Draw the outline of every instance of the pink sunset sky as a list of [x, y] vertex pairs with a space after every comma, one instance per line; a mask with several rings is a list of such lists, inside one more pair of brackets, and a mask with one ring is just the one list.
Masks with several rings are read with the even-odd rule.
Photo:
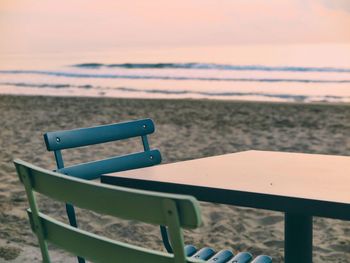
[[160, 0], [149, 1], [85, 0], [47, 0], [43, 1], [33, 0], [2, 0], [0, 4], [0, 32], [1, 36], [0, 53], [25, 52], [54, 52], [58, 50], [67, 50], [71, 51], [123, 47], [156, 47], [238, 45], [257, 45], [264, 44], [273, 45], [335, 43], [350, 44], [350, 1], [346, 0], [222, 0], [178, 0], [174, 1]]

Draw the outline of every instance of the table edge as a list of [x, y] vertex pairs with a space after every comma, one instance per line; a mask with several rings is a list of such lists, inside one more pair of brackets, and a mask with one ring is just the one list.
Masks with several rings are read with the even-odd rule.
[[102, 175], [100, 179], [102, 183], [123, 187], [140, 189], [145, 190], [181, 194], [194, 196], [200, 201], [255, 208], [289, 213], [293, 213], [314, 216], [345, 220], [350, 220], [350, 204], [322, 200], [310, 199], [277, 195], [262, 193], [249, 192], [237, 190], [222, 189], [174, 183], [168, 182], [163, 182], [133, 178], [128, 178], [115, 176]]

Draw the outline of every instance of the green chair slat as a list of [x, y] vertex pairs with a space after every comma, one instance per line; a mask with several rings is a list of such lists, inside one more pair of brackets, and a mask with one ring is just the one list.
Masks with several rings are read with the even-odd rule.
[[[40, 221], [45, 231], [45, 236], [46, 240], [76, 255], [79, 255], [94, 262], [104, 262], [108, 263], [123, 262], [146, 262], [169, 263], [174, 263], [173, 254], [164, 253], [142, 248], [116, 241], [96, 235], [60, 222], [46, 215], [39, 213]], [[32, 223], [33, 221], [33, 215], [29, 209], [28, 214]]]
[[150, 119], [142, 119], [144, 120], [139, 120], [120, 123], [105, 125], [98, 126], [94, 127], [84, 128], [69, 130], [60, 131], [48, 132], [44, 134], [44, 139], [46, 144], [47, 150], [52, 151], [79, 147], [96, 144], [108, 142], [130, 138], [135, 137], [142, 136], [153, 133], [155, 129], [153, 121]]
[[89, 180], [99, 178], [103, 174], [134, 169], [151, 166], [161, 163], [161, 153], [157, 150], [151, 150], [149, 151], [141, 152], [127, 155], [114, 157], [102, 160], [84, 163], [66, 167], [57, 170], [57, 172], [75, 177]]

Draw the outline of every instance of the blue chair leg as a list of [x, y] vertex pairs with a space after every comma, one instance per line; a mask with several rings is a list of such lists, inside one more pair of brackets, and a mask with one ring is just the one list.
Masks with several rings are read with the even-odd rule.
[[71, 226], [77, 227], [77, 223], [76, 218], [75, 211], [74, 207], [70, 204], [66, 204], [66, 211], [68, 216], [69, 222]]
[[173, 250], [169, 240], [167, 229], [165, 226], [160, 226], [161, 235], [164, 246], [166, 249], [168, 253], [173, 253]]
[[[75, 211], [74, 207], [70, 204], [66, 204], [66, 211], [68, 216], [69, 222], [71, 226], [77, 227], [77, 223], [76, 218]], [[79, 263], [85, 263], [85, 259], [81, 257], [78, 256], [77, 258]]]

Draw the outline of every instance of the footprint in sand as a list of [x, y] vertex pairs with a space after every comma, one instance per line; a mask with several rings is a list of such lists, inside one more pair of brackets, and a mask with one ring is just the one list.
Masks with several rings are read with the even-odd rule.
[[259, 223], [262, 225], [271, 225], [275, 224], [284, 220], [284, 217], [282, 216], [266, 216], [268, 217], [264, 217], [260, 219], [259, 218]]

